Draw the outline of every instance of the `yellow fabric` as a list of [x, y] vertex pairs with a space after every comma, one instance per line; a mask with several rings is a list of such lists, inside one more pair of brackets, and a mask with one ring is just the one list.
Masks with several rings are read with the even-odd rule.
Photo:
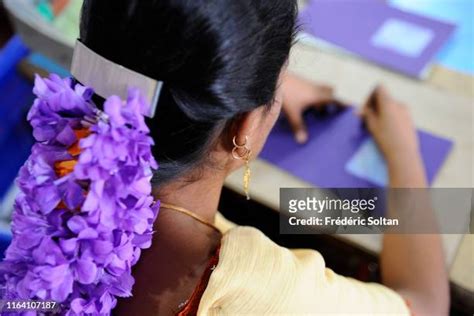
[[215, 217], [214, 222], [215, 226], [224, 234], [230, 230], [232, 228], [236, 227], [238, 226], [234, 223], [225, 218], [220, 212], [217, 212]]
[[347, 315], [410, 315], [409, 310], [401, 297], [393, 291], [379, 284], [365, 283], [338, 275], [326, 267], [323, 257], [315, 250], [291, 250], [278, 246], [256, 228], [236, 226], [218, 214], [216, 218], [216, 225], [225, 232], [221, 244], [219, 263], [211, 275], [208, 285], [200, 301], [198, 315]]

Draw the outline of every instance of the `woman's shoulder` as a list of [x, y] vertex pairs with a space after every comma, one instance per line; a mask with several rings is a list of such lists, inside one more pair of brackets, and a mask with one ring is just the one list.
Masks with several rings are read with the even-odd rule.
[[258, 269], [258, 273], [262, 265], [268, 267], [268, 270], [277, 270], [296, 271], [304, 268], [304, 266], [308, 266], [312, 269], [325, 269], [325, 264], [324, 259], [320, 253], [314, 250], [308, 249], [290, 249], [280, 246], [267, 237], [263, 232], [256, 228], [248, 226], [235, 226], [226, 232], [223, 236], [221, 243], [221, 257], [223, 263], [232, 262], [243, 262], [251, 264], [247, 269]]
[[306, 249], [290, 249], [280, 246], [274, 242], [258, 229], [250, 226], [240, 226], [228, 220], [219, 213], [216, 217], [216, 226], [220, 229], [223, 234], [220, 253], [220, 262], [223, 267], [232, 262], [246, 263], [251, 264], [246, 266], [250, 273], [254, 269], [259, 269], [263, 265], [276, 269], [283, 269], [287, 270], [294, 269], [301, 269], [305, 264], [313, 268], [324, 269], [325, 265], [324, 260], [320, 253], [314, 250]]
[[[276, 244], [258, 229], [247, 226], [237, 226], [229, 221], [221, 242], [219, 262], [211, 275], [206, 289], [201, 299], [198, 315], [231, 314], [299, 314], [321, 312], [349, 312], [358, 311], [367, 313], [389, 311], [393, 314], [402, 315], [408, 314], [408, 309], [399, 295], [382, 285], [364, 283], [338, 275], [326, 267], [324, 260], [320, 253], [314, 250], [306, 249], [291, 250]], [[216, 225], [224, 218], [216, 220]]]

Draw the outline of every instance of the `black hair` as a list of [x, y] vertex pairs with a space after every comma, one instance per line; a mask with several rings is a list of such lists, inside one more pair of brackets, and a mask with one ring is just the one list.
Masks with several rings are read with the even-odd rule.
[[221, 132], [228, 123], [239, 115], [263, 105], [271, 104], [281, 70], [288, 57], [294, 36], [296, 12], [296, 0], [85, 0], [82, 8], [80, 32], [81, 41], [97, 53], [114, 62], [153, 78], [164, 82], [155, 117], [147, 122], [155, 143], [153, 153], [160, 166], [153, 179], [154, 184], [161, 184], [179, 175], [203, 161], [214, 137]]

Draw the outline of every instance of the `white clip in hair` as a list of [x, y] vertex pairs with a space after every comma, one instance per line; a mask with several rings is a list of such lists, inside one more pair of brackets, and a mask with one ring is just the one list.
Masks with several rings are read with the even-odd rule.
[[106, 98], [112, 95], [117, 95], [123, 99], [127, 97], [128, 88], [133, 87], [138, 89], [148, 102], [150, 106], [148, 113], [142, 113], [151, 118], [155, 113], [163, 82], [153, 79], [115, 63], [101, 56], [90, 49], [77, 39], [72, 60], [71, 73], [79, 82], [94, 89], [95, 93], [104, 98]]

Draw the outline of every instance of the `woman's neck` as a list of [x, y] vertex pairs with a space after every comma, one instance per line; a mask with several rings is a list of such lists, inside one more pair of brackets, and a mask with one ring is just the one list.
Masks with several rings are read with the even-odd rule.
[[201, 177], [197, 180], [192, 182], [180, 179], [168, 184], [162, 188], [155, 189], [154, 196], [159, 200], [165, 203], [170, 204], [184, 208], [199, 216], [209, 222], [213, 223], [216, 214], [225, 177], [217, 172], [216, 173], [207, 175], [201, 174]]
[[[117, 315], [141, 314], [146, 315], [174, 315], [178, 310], [179, 305], [189, 299], [220, 242], [221, 234], [191, 217], [176, 211], [162, 207], [154, 226], [155, 231], [151, 247], [143, 252], [140, 261], [132, 270], [136, 281], [133, 292], [133, 297], [126, 299], [121, 299], [116, 310]], [[156, 190], [154, 194], [160, 201], [187, 209], [209, 222], [213, 224], [225, 176], [220, 175], [216, 172], [213, 177], [203, 175], [199, 180], [192, 182], [176, 181]]]

